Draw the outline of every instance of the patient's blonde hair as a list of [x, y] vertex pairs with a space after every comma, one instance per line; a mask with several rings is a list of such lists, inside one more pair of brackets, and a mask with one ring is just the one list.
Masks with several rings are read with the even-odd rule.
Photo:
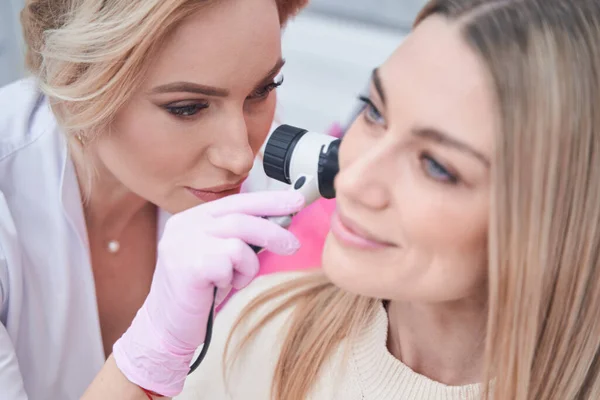
[[[161, 45], [169, 33], [183, 20], [206, 5], [221, 0], [27, 0], [20, 17], [27, 46], [26, 63], [28, 68], [39, 80], [40, 87], [50, 100], [61, 125], [66, 132], [71, 134], [84, 135], [89, 139], [106, 129], [117, 112], [126, 102], [144, 78], [146, 68], [150, 65], [155, 52]], [[305, 4], [307, 0], [274, 0], [277, 4], [282, 24]]]
[[[485, 388], [483, 397], [499, 400], [551, 400], [600, 399], [600, 111], [600, 2], [596, 0], [432, 0], [425, 6], [416, 23], [436, 13], [461, 24], [464, 39], [487, 67], [493, 82], [500, 116], [499, 127], [500, 135], [496, 138], [489, 237], [489, 311], [486, 346], [486, 371], [482, 382], [495, 381], [495, 385]], [[293, 293], [255, 326], [234, 351], [229, 352], [230, 337], [225, 355], [227, 363], [235, 361], [228, 354], [237, 354], [277, 313], [292, 308], [291, 322], [274, 375], [272, 394], [276, 400], [304, 400], [318, 378], [320, 369], [342, 340], [370, 321], [378, 305], [377, 301], [356, 296], [337, 288], [319, 273], [272, 289], [250, 304], [238, 321], [235, 329], [259, 308], [288, 293]]]

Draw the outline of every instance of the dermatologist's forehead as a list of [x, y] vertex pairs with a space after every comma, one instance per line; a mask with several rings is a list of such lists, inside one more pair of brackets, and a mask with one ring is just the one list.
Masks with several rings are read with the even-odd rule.
[[487, 70], [482, 61], [465, 41], [459, 25], [440, 16], [433, 16], [424, 20], [406, 39], [380, 69], [379, 73], [385, 89], [389, 114], [398, 118], [411, 117], [410, 124], [425, 125], [437, 125], [432, 127], [458, 136], [462, 140], [483, 152], [490, 153], [498, 115], [492, 82]]
[[269, 71], [281, 56], [281, 29], [276, 4], [274, 0], [218, 0], [211, 3], [184, 21], [168, 38], [153, 63], [149, 74], [154, 83], [167, 83], [173, 81], [190, 81], [212, 86], [225, 87], [233, 90], [237, 87], [247, 91], [248, 81], [254, 81]]

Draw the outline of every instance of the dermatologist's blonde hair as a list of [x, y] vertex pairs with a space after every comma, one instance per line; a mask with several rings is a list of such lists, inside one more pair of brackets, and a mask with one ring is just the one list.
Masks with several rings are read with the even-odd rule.
[[[492, 199], [489, 235], [489, 311], [486, 344], [486, 369], [482, 382], [494, 381], [493, 385], [484, 384], [483, 397], [498, 400], [553, 400], [600, 399], [600, 110], [600, 2], [596, 0], [433, 0], [428, 3], [417, 19], [416, 24], [433, 15], [441, 15], [460, 24], [464, 39], [488, 69], [498, 105], [499, 117], [492, 174]], [[306, 398], [318, 378], [323, 365], [342, 340], [370, 322], [378, 305], [377, 301], [350, 294], [336, 287], [319, 272], [273, 289], [250, 304], [237, 322], [235, 330], [261, 307], [276, 303], [274, 310], [261, 319], [230, 353], [231, 335], [224, 358], [229, 367], [238, 353], [273, 317], [287, 309], [293, 309], [288, 331], [274, 375], [272, 397], [277, 400], [300, 400]], [[285, 295], [285, 302], [272, 302]]]
[[[151, 63], [152, 57], [168, 35], [180, 22], [202, 7], [220, 0], [27, 0], [21, 15], [24, 36], [27, 47], [26, 66], [38, 78], [40, 87], [50, 100], [60, 124], [67, 134], [82, 135], [89, 139], [106, 129], [119, 109], [124, 105], [143, 79], [145, 70]], [[277, 4], [282, 25], [305, 4], [307, 0], [273, 0]]]

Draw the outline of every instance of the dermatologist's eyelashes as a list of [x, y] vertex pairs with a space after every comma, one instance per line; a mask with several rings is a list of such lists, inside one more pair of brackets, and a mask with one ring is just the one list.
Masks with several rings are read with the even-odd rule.
[[272, 91], [276, 89], [282, 85], [284, 81], [284, 76], [282, 75], [278, 80], [270, 83], [262, 88], [256, 90], [247, 98], [253, 100], [259, 100], [266, 99]]
[[[185, 119], [192, 117], [196, 115], [203, 110], [208, 109], [210, 105], [208, 101], [190, 100], [173, 102], [160, 106], [173, 116]], [[284, 81], [284, 77], [282, 76], [277, 80], [272, 82], [254, 91], [247, 99], [255, 101], [261, 101], [267, 99], [272, 91], [273, 91], [282, 85]]]
[[209, 108], [209, 103], [204, 101], [197, 101], [193, 102], [187, 101], [181, 102], [175, 102], [162, 106], [165, 110], [176, 117], [187, 118], [191, 117], [195, 115], [202, 110]]

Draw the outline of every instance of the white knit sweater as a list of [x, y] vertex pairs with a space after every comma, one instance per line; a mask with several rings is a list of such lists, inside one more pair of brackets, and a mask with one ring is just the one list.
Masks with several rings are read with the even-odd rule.
[[[372, 324], [365, 327], [357, 339], [351, 345], [350, 358], [344, 361], [342, 345], [325, 365], [308, 399], [315, 400], [474, 400], [479, 398], [479, 385], [452, 387], [436, 382], [414, 372], [390, 354], [386, 346], [388, 326], [387, 314], [382, 305]], [[272, 378], [279, 352], [285, 333], [284, 328], [289, 312], [282, 314], [271, 322], [248, 347], [229, 374], [226, 386], [223, 379], [223, 365], [222, 361], [225, 342], [233, 324], [244, 307], [259, 294], [279, 283], [297, 277], [299, 273], [282, 273], [259, 278], [246, 289], [234, 296], [217, 317], [213, 334], [213, 340], [206, 358], [199, 368], [188, 378], [184, 391], [176, 400], [215, 400], [219, 399], [250, 400], [271, 400], [270, 391]], [[247, 329], [241, 329], [234, 335], [234, 340], [245, 333]], [[257, 321], [262, 315], [254, 315], [250, 321]]]

